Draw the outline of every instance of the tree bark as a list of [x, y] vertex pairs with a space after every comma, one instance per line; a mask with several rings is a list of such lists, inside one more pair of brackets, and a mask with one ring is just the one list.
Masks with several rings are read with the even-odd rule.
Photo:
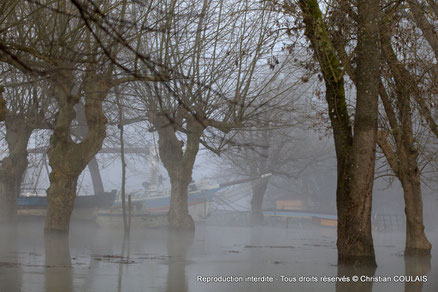
[[[104, 194], [104, 188], [100, 172], [98, 163], [95, 155], [90, 161], [88, 165], [88, 169], [89, 169], [93, 185], [94, 195]], [[83, 140], [87, 136], [88, 132], [87, 119], [86, 119], [84, 103], [80, 102], [75, 106], [76, 110], [76, 119], [78, 124], [75, 135]]]
[[70, 218], [73, 208], [76, 192], [77, 180], [80, 174], [101, 147], [105, 136], [105, 125], [107, 121], [103, 113], [102, 103], [107, 94], [109, 89], [109, 85], [104, 76], [99, 75], [93, 71], [88, 71], [84, 80], [85, 102], [85, 113], [87, 122], [88, 132], [84, 140], [78, 144], [73, 141], [71, 137], [71, 125], [76, 115], [75, 106], [80, 100], [80, 95], [71, 93], [68, 89], [74, 88], [71, 80], [74, 80], [72, 76], [59, 81], [55, 84], [64, 84], [65, 86], [57, 89], [56, 96], [59, 108], [54, 127], [54, 131], [50, 139], [50, 147], [48, 151], [49, 163], [52, 170], [49, 176], [50, 180], [50, 186], [47, 190], [48, 206], [45, 229], [46, 232], [68, 232], [69, 228]]
[[264, 217], [262, 208], [264, 196], [268, 185], [268, 180], [266, 179], [262, 179], [264, 180], [253, 182], [251, 185], [252, 189], [251, 210], [251, 224], [254, 225], [258, 225], [263, 223]]
[[178, 230], [190, 230], [194, 229], [194, 222], [188, 210], [188, 186], [191, 180], [191, 175], [189, 176], [184, 173], [184, 168], [177, 168], [170, 172], [174, 174], [170, 177], [171, 185], [171, 199], [168, 217], [171, 229]]
[[357, 82], [356, 88], [357, 92], [354, 126], [354, 136], [351, 155], [351, 190], [345, 197], [338, 198], [338, 211], [345, 212], [338, 222], [338, 255], [341, 262], [354, 262], [358, 260], [350, 257], [357, 255], [363, 256], [363, 261], [375, 264], [373, 241], [371, 230], [371, 221], [372, 193], [374, 178], [375, 158], [377, 137], [378, 115], [378, 88], [380, 80], [380, 43], [379, 30], [380, 0], [363, 0], [358, 2], [358, 34], [356, 78]]
[[[392, 134], [396, 143], [396, 149], [392, 152], [390, 148], [381, 147], [387, 157], [391, 157], [397, 161], [390, 163], [393, 171], [401, 182], [404, 193], [406, 221], [406, 240], [405, 255], [429, 255], [432, 247], [424, 232], [422, 199], [421, 192], [421, 184], [420, 173], [417, 160], [418, 156], [418, 151], [415, 145], [414, 135], [412, 126], [413, 122], [411, 100], [411, 94], [421, 99], [421, 95], [417, 89], [417, 84], [405, 67], [399, 62], [391, 45], [391, 29], [388, 27], [382, 31], [382, 52], [394, 78], [395, 82], [395, 87], [393, 90], [395, 95], [399, 120], [397, 124], [392, 123]], [[385, 105], [385, 110], [387, 114], [395, 117], [394, 111], [391, 107], [387, 95], [382, 92], [381, 98]]]
[[7, 111], [6, 102], [3, 97], [4, 87], [0, 86], [0, 121], [4, 121], [6, 119], [6, 115]]
[[16, 222], [17, 206], [17, 198], [20, 194], [20, 189], [23, 177], [28, 165], [27, 154], [28, 156], [27, 147], [30, 136], [32, 132], [32, 128], [28, 126], [28, 122], [24, 116], [20, 115], [7, 113], [5, 121], [6, 129], [6, 139], [8, 146], [9, 154], [1, 161], [0, 174], [0, 224], [10, 224]]
[[377, 98], [379, 71], [379, 58], [380, 52], [378, 32], [379, 0], [359, 1], [358, 12], [359, 16], [358, 49], [358, 79], [354, 136], [352, 132], [345, 96], [343, 72], [334, 47], [327, 33], [320, 9], [316, 0], [300, 0], [299, 4], [303, 13], [306, 35], [310, 41], [321, 68], [326, 87], [326, 99], [328, 104], [329, 114], [333, 130], [337, 160], [338, 178], [337, 188], [338, 230], [338, 238], [337, 243], [339, 264], [357, 264], [376, 265], [371, 228], [371, 198], [374, 175], [375, 147], [377, 136]]
[[[409, 5], [410, 11], [415, 23], [422, 31], [425, 38], [430, 45], [434, 51], [436, 59], [438, 57], [438, 36], [436, 31], [436, 27], [428, 21], [425, 15], [425, 11], [423, 11], [419, 2], [409, 0]], [[436, 10], [437, 6], [434, 6]]]
[[[418, 168], [417, 156], [418, 154], [413, 144], [409, 143], [411, 150], [406, 150], [404, 143], [398, 143], [396, 151], [393, 151], [383, 135], [379, 135], [378, 143], [389, 163], [393, 171], [401, 183], [403, 189], [405, 204], [406, 226], [406, 232], [405, 255], [430, 255], [431, 245], [426, 236], [424, 231], [422, 198], [421, 193], [421, 185], [420, 172]], [[411, 140], [413, 143], [413, 137], [408, 139], [406, 131], [402, 128], [401, 132], [402, 142], [406, 143], [406, 140]]]
[[402, 167], [402, 172], [404, 172], [401, 176], [401, 181], [404, 193], [406, 221], [406, 238], [405, 255], [430, 255], [431, 245], [426, 236], [424, 231], [423, 216], [423, 210], [420, 180], [420, 174], [418, 168], [413, 169], [409, 168], [404, 171]]
[[169, 175], [171, 184], [171, 199], [168, 217], [170, 228], [174, 230], [194, 230], [194, 222], [188, 210], [188, 186], [192, 179], [192, 173], [193, 167], [199, 148], [200, 139], [204, 128], [195, 118], [186, 113], [182, 113], [187, 124], [187, 145], [183, 150], [184, 142], [179, 140], [176, 135], [176, 127], [180, 126], [174, 121], [170, 120], [168, 116], [161, 112], [149, 111], [149, 117], [150, 121], [158, 131], [159, 139], [158, 141], [160, 158]]

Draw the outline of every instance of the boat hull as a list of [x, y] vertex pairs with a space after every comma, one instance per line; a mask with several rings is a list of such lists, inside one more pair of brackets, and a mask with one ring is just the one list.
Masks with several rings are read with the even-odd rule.
[[[157, 209], [144, 209], [136, 210], [134, 206], [131, 215], [131, 227], [138, 228], [152, 228], [166, 226], [168, 225], [168, 209], [163, 211], [157, 211]], [[123, 215], [121, 207], [113, 207], [115, 208], [102, 209], [98, 211], [95, 219], [97, 224], [102, 227], [119, 228], [123, 228]], [[203, 200], [205, 201], [200, 201], [189, 203], [189, 213], [195, 222], [198, 222], [206, 219], [209, 211], [209, 200]]]
[[[168, 225], [167, 214], [169, 210], [170, 202], [170, 196], [156, 196], [143, 199], [132, 200], [131, 215], [131, 227], [156, 227]], [[209, 205], [215, 193], [220, 188], [214, 188], [212, 189], [189, 193], [188, 198], [188, 205], [189, 213], [195, 222], [204, 220], [208, 216], [209, 210]], [[121, 201], [114, 205], [116, 206], [111, 208], [101, 209], [97, 212], [96, 222], [99, 226], [106, 227], [112, 227], [119, 228], [123, 227], [123, 216], [122, 214]]]
[[[99, 208], [104, 208], [112, 206], [116, 197], [116, 189], [111, 192], [106, 192], [103, 194], [91, 196], [76, 196], [72, 216], [73, 219], [94, 220]], [[47, 213], [48, 199], [44, 196], [19, 196], [17, 199], [17, 215], [22, 216], [30, 216], [45, 217]]]

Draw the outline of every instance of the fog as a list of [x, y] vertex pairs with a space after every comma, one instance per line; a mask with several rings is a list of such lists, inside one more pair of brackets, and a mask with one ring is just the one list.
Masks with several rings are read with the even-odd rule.
[[[322, 228], [308, 222], [299, 226], [264, 226], [255, 228], [211, 225], [208, 221], [198, 225], [195, 234], [171, 233], [166, 229], [133, 229], [128, 240], [124, 240], [121, 230], [102, 229], [88, 223], [72, 222], [69, 240], [62, 237], [43, 238], [43, 221], [20, 222], [16, 234], [9, 230], [8, 237], [3, 237], [0, 261], [0, 291], [268, 291], [436, 291], [438, 280], [435, 275], [438, 268], [436, 259], [438, 255], [433, 248], [432, 257], [411, 259], [403, 256], [404, 232], [373, 232], [378, 266], [373, 276], [391, 277], [399, 275], [427, 275], [427, 282], [405, 282], [338, 284], [324, 281], [322, 277], [348, 277], [366, 275], [367, 271], [337, 266], [336, 245], [336, 228]], [[273, 278], [273, 283], [250, 282], [247, 276]], [[437, 233], [427, 232], [432, 244], [438, 244]], [[236, 282], [228, 282], [231, 275]], [[308, 282], [300, 282], [300, 276], [308, 277], [301, 279]]]
[[[292, 169], [293, 177], [270, 176], [263, 205], [265, 216], [263, 224], [252, 225], [250, 218], [252, 186], [257, 185], [258, 180], [240, 184], [219, 191], [210, 203], [208, 216], [197, 222], [195, 232], [176, 232], [165, 227], [151, 228], [133, 225], [128, 238], [124, 234], [123, 229], [98, 225], [94, 219], [89, 220], [73, 215], [69, 234], [44, 234], [44, 216], [20, 216], [16, 228], [11, 226], [1, 232], [8, 235], [1, 238], [0, 272], [0, 291], [215, 291], [436, 291], [438, 284], [437, 274], [438, 268], [436, 247], [432, 249], [432, 256], [404, 257], [405, 234], [403, 190], [396, 180], [385, 178], [376, 178], [373, 195], [373, 235], [378, 268], [372, 268], [338, 265], [336, 243], [336, 226], [324, 226], [310, 217], [293, 214], [286, 218], [266, 215], [272, 210], [279, 208], [277, 201], [287, 198], [303, 201], [304, 205], [296, 209], [306, 209], [310, 212], [336, 215], [335, 162], [331, 138], [322, 138], [316, 133], [298, 131], [295, 136], [300, 137]], [[204, 151], [197, 160], [193, 177], [218, 183], [233, 180], [228, 164], [221, 163], [224, 158], [213, 156]], [[438, 245], [437, 215], [435, 211], [438, 201], [434, 192], [429, 190], [423, 194], [426, 233], [433, 246]], [[144, 189], [141, 183], [150, 179], [150, 163], [132, 157], [132, 163], [139, 166], [129, 177], [129, 193]], [[104, 169], [102, 176], [105, 188], [120, 186], [120, 164], [115, 161]], [[83, 189], [92, 189], [92, 180], [83, 179]], [[239, 199], [223, 202], [220, 196]], [[359, 276], [358, 283], [352, 283], [352, 276]], [[169, 188], [164, 182], [159, 188]], [[303, 144], [313, 146], [304, 149]]]
[[[44, 216], [19, 216], [17, 227], [10, 226], [0, 233], [9, 235], [1, 237], [0, 274], [0, 291], [230, 291], [436, 291], [438, 284], [437, 274], [438, 268], [436, 247], [432, 249], [431, 256], [404, 257], [405, 234], [403, 189], [393, 177], [376, 177], [373, 194], [372, 221], [377, 268], [338, 265], [336, 242], [336, 226], [325, 226], [305, 214], [292, 213], [285, 217], [268, 215], [279, 208], [278, 201], [289, 199], [303, 202], [302, 206], [294, 207], [299, 211], [336, 215], [336, 165], [331, 137], [321, 137], [317, 132], [295, 131], [294, 162], [285, 168], [294, 176], [270, 176], [263, 204], [266, 216], [261, 224], [252, 225], [250, 217], [252, 189], [261, 179], [232, 186], [218, 191], [210, 203], [208, 217], [196, 221], [194, 232], [171, 231], [167, 226], [153, 228], [133, 225], [127, 238], [122, 227], [99, 226], [94, 217], [87, 221], [73, 213], [69, 234], [44, 234]], [[238, 176], [224, 157], [213, 156], [203, 149], [196, 162], [193, 175], [194, 181], [206, 180], [214, 184], [233, 180]], [[140, 184], [151, 180], [150, 160], [132, 155], [128, 164], [128, 194], [147, 190]], [[438, 234], [436, 209], [438, 202], [435, 191], [426, 187], [423, 196], [426, 234], [434, 247], [438, 244]], [[104, 188], [120, 188], [120, 165], [116, 158], [102, 170]], [[93, 190], [89, 173], [84, 173], [81, 190]], [[165, 182], [158, 188], [166, 189], [170, 183]], [[166, 175], [161, 163], [158, 168], [161, 174]], [[352, 283], [352, 276], [358, 276], [360, 281]], [[102, 156], [97, 160], [103, 164], [106, 158]], [[236, 199], [224, 201], [221, 197]]]
[[438, 159], [438, 137], [437, 82], [438, 38], [434, 31], [438, 18], [437, 1], [392, 1], [370, 0], [344, 1], [277, 1], [225, 0], [72, 1], [10, 0], [0, 3], [0, 292], [19, 291], [164, 291], [168, 292], [229, 291], [368, 291], [438, 291]]

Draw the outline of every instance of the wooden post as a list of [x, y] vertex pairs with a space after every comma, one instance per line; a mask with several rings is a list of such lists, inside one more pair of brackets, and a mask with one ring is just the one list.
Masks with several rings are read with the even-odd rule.
[[128, 195], [128, 231], [127, 229], [128, 234], [130, 233], [131, 221], [132, 206], [131, 201], [131, 195]]

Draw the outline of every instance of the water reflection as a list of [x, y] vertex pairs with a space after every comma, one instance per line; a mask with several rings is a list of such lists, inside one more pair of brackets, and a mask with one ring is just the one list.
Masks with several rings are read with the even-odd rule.
[[194, 239], [194, 232], [188, 232], [174, 231], [170, 230], [168, 234], [167, 242], [168, 256], [169, 257], [168, 264], [168, 270], [166, 288], [165, 292], [172, 292], [176, 291], [183, 292], [187, 292], [188, 288], [186, 276], [185, 272], [186, 260], [186, 255], [188, 250], [193, 243]]
[[429, 274], [431, 266], [430, 262], [431, 260], [431, 256], [405, 256], [405, 273], [409, 280], [405, 282], [405, 292], [421, 292], [423, 287], [422, 278], [417, 278]]
[[[382, 234], [377, 240], [379, 268], [366, 271], [358, 267], [336, 266], [335, 231], [330, 234], [320, 234], [317, 229], [265, 228], [198, 227], [195, 239], [192, 234], [176, 233], [161, 229], [139, 230], [131, 234], [130, 241], [123, 242], [123, 234], [118, 230], [103, 230], [81, 225], [73, 226], [70, 235], [70, 241], [65, 237], [42, 237], [43, 226], [27, 223], [18, 228], [18, 239], [14, 239], [12, 231], [1, 233], [9, 236], [0, 237], [0, 292], [24, 291], [121, 291], [180, 292], [189, 291], [196, 292], [291, 291], [309, 292], [322, 291], [383, 291], [394, 292], [407, 291], [436, 292], [438, 285], [435, 275], [438, 267], [436, 260], [438, 256], [434, 248], [432, 257], [403, 257], [400, 252], [403, 248], [404, 233]], [[398, 282], [384, 283], [368, 282], [346, 283], [322, 282], [321, 277], [364, 275], [378, 277], [400, 275], [422, 276], [428, 274], [428, 282]], [[197, 281], [197, 275], [210, 276], [272, 276], [278, 278], [272, 283], [204, 283]], [[285, 282], [281, 277], [316, 276], [319, 282]], [[432, 242], [438, 247], [438, 237], [432, 237]]]
[[21, 291], [22, 274], [20, 262], [15, 247], [17, 244], [17, 233], [16, 226], [1, 226], [0, 229], [1, 234], [8, 236], [0, 236], [0, 291]]
[[336, 292], [373, 292], [373, 281], [361, 281], [361, 277], [370, 277], [366, 279], [370, 279], [375, 276], [376, 267], [374, 266], [358, 265], [360, 266], [348, 265], [343, 265], [339, 264], [338, 267], [338, 277], [340, 278], [344, 277], [349, 279], [349, 281], [336, 281]]
[[45, 283], [47, 292], [56, 292], [60, 291], [67, 292], [73, 291], [73, 281], [71, 259], [70, 255], [68, 234], [58, 233], [49, 233], [44, 236], [45, 254]]
[[130, 250], [129, 245], [130, 247], [129, 237], [125, 236], [122, 242], [122, 244], [120, 256], [119, 269], [118, 286], [118, 290], [116, 290], [120, 292], [124, 290], [122, 288], [123, 278], [123, 268], [124, 264], [129, 263], [130, 259]]

